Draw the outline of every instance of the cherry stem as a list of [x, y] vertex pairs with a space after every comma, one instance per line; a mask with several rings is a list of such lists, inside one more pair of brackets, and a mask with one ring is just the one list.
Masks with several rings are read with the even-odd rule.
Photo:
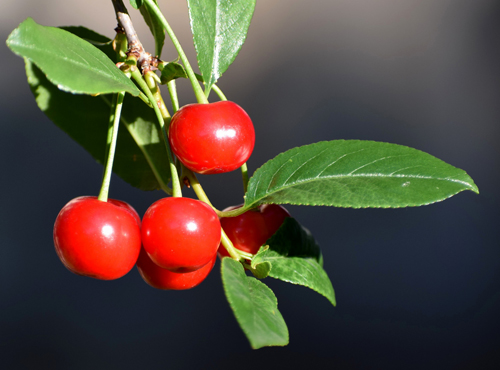
[[167, 85], [171, 101], [174, 114], [179, 110], [179, 104], [177, 92], [176, 84], [175, 80], [172, 80], [167, 83]]
[[165, 123], [164, 118], [155, 98], [152, 93], [147, 84], [144, 80], [141, 74], [137, 68], [132, 67], [132, 77], [137, 83], [147, 96], [152, 105], [160, 125], [165, 145], [168, 158], [171, 175], [172, 187], [173, 193], [173, 197], [182, 197], [182, 193], [178, 174], [170, 149], [167, 133], [165, 127]]
[[112, 105], [112, 112], [110, 115], [110, 119], [108, 131], [107, 145], [108, 147], [106, 162], [101, 188], [98, 196], [98, 200], [105, 202], [107, 202], [110, 183], [115, 152], [122, 107], [125, 94], [125, 92], [121, 92], [117, 94], [116, 102]]
[[248, 189], [248, 181], [249, 181], [247, 165], [245, 162], [241, 167], [242, 177], [244, 193], [246, 194], [246, 193]]
[[154, 0], [144, 0], [144, 2], [148, 4], [151, 10], [156, 16], [169, 36], [180, 57], [185, 68], [198, 102], [198, 103], [203, 104], [207, 104], [208, 100], [205, 96], [203, 91], [197, 80], [193, 70], [178, 40], [173, 31]]
[[227, 101], [227, 99], [223, 92], [222, 91], [217, 85], [213, 84], [212, 87], [212, 89], [218, 96], [222, 101]]
[[[204, 202], [211, 206], [218, 215], [223, 212], [218, 211], [211, 203], [198, 180], [195, 174], [189, 169], [183, 166], [183, 176], [187, 177], [191, 186], [195, 192], [199, 200]], [[239, 250], [235, 248], [233, 244], [223, 229], [221, 227], [221, 242], [222, 244], [233, 259], [240, 261], [247, 259], [251, 259], [252, 255], [245, 252]]]
[[141, 91], [139, 94], [139, 98], [149, 107], [151, 108], [153, 107], [146, 95]]
[[[220, 88], [215, 84], [213, 84], [211, 88], [212, 89], [204, 92], [208, 99], [208, 96], [211, 90], [212, 90], [217, 94], [220, 100], [226, 101], [227, 99], [226, 97]], [[204, 83], [204, 80], [202, 76], [196, 73], [195, 74], [195, 75], [198, 81], [202, 83]]]
[[183, 170], [182, 172], [184, 177], [187, 177], [189, 181], [190, 185], [193, 189], [199, 200], [200, 200], [206, 203], [212, 207], [216, 213], [220, 212], [213, 206], [208, 197], [204, 191], [195, 174], [189, 169], [184, 166], [182, 166]]
[[[159, 184], [161, 189], [167, 193], [167, 194], [172, 195], [172, 189], [165, 184], [162, 178], [159, 173], [159, 169], [158, 169], [156, 164], [152, 160], [149, 153], [144, 150], [144, 145], [139, 145], [140, 150], [144, 155], [153, 173]], [[121, 121], [125, 126], [128, 130], [132, 137], [136, 137], [133, 128], [131, 131], [130, 127], [134, 124], [128, 121], [127, 121], [126, 117], [122, 116]], [[101, 99], [110, 107], [112, 107], [114, 103], [114, 99], [112, 103], [107, 97], [109, 95], [100, 95]], [[147, 99], [148, 106], [152, 107], [152, 106]], [[130, 77], [128, 73], [125, 74]]]
[[224, 217], [235, 217], [240, 215], [248, 211], [250, 209], [244, 206], [230, 211], [218, 211], [216, 210], [217, 215], [221, 218]]
[[239, 250], [235, 248], [233, 244], [223, 229], [221, 227], [221, 242], [223, 246], [232, 258], [237, 261], [244, 261], [245, 259], [241, 254]]

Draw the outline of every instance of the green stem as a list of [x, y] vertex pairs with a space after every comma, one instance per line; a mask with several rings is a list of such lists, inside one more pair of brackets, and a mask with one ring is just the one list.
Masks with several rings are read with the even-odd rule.
[[249, 181], [247, 165], [245, 162], [241, 167], [242, 177], [244, 192], [246, 194], [248, 187], [248, 181]]
[[149, 71], [144, 75], [144, 79], [147, 84], [149, 89], [152, 93], [156, 104], [160, 110], [161, 114], [164, 119], [170, 118], [170, 115], [163, 100], [161, 93], [156, 80], [158, 77], [154, 72]]
[[212, 89], [210, 88], [209, 90], [205, 84], [205, 87], [204, 94], [207, 99], [208, 100], [210, 93]]
[[143, 79], [141, 74], [137, 68], [133, 68], [132, 74], [132, 78], [136, 81], [140, 88], [144, 91], [152, 105], [160, 125], [167, 153], [171, 175], [173, 194], [174, 197], [182, 197], [181, 187], [180, 185], [179, 178], [176, 167], [171, 154], [170, 147], [167, 134], [166, 132], [164, 118], [160, 109], [156, 103], [156, 100], [149, 88], [147, 84]]
[[145, 3], [147, 3], [152, 11], [157, 17], [169, 36], [180, 57], [185, 68], [198, 102], [202, 104], [207, 104], [208, 102], [201, 87], [197, 81], [196, 77], [192, 68], [179, 42], [169, 24], [165, 18], [157, 5], [154, 0], [144, 0]]
[[219, 217], [219, 218], [226, 217], [224, 218], [231, 217], [235, 217], [240, 215], [250, 210], [249, 209], [249, 208], [242, 206], [242, 207], [229, 211], [217, 211], [216, 209], [216, 212]]
[[167, 83], [167, 85], [171, 101], [174, 114], [179, 110], [179, 104], [177, 92], [176, 84], [175, 80], [172, 80]]
[[[213, 89], [221, 100], [226, 101], [227, 99], [226, 97], [220, 88], [215, 84], [212, 85], [212, 91]], [[198, 81], [204, 83], [204, 80], [202, 76], [198, 74], [195, 73], [195, 75]], [[207, 92], [205, 89], [205, 94], [207, 98], [209, 98], [208, 97], [210, 90]]]
[[142, 92], [139, 93], [139, 98], [151, 108], [152, 108], [152, 104], [149, 101], [149, 100], [146, 95]]
[[222, 91], [218, 86], [214, 84], [213, 86], [212, 84], [212, 88], [214, 91], [222, 101], [227, 101], [227, 99], [223, 92]]
[[212, 204], [204, 191], [195, 174], [189, 169], [184, 166], [183, 167], [183, 176], [187, 177], [191, 186], [196, 194], [199, 200], [200, 200], [206, 203], [212, 207], [216, 213], [218, 212]]
[[[168, 194], [172, 196], [172, 190], [164, 181], [157, 167], [155, 162], [151, 159], [151, 154], [146, 150], [144, 145], [140, 143], [141, 141], [135, 128], [133, 122], [128, 121], [125, 116], [121, 116], [121, 121], [125, 126], [133, 139], [136, 143], [143, 154], [153, 173], [160, 186], [160, 188]], [[115, 101], [111, 102], [107, 97], [109, 95], [99, 95], [103, 102], [114, 110], [114, 105], [113, 105]], [[152, 107], [152, 106], [147, 99], [148, 106]], [[106, 151], [108, 152], [108, 148]]]
[[[199, 200], [204, 202], [211, 206], [216, 212], [218, 212], [211, 203], [198, 180], [195, 174], [190, 170], [183, 165], [183, 175], [187, 177], [189, 181], [191, 186], [195, 192]], [[247, 259], [251, 259], [252, 255], [245, 252], [239, 250], [235, 248], [233, 244], [227, 235], [221, 227], [221, 242], [228, 252], [233, 259], [240, 261]]]
[[110, 115], [110, 128], [112, 131], [112, 135], [110, 135], [110, 130], [108, 130], [108, 144], [109, 148], [107, 156], [106, 164], [102, 183], [98, 198], [101, 201], [107, 202], [111, 176], [116, 146], [119, 125], [125, 92], [119, 92], [117, 96], [114, 113]]
[[221, 242], [224, 247], [232, 258], [237, 261], [242, 261], [246, 259], [241, 256], [241, 255], [239, 250], [236, 249], [231, 241], [223, 229], [221, 227]]

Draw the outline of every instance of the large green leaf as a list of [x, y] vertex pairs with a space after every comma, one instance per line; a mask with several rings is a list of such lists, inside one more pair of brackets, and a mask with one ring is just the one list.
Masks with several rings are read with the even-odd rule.
[[294, 218], [286, 218], [283, 224], [277, 232], [266, 242], [267, 246], [261, 248], [259, 252], [252, 260], [251, 264], [252, 268], [257, 268], [263, 264], [267, 266], [269, 276], [283, 281], [308, 287], [324, 296], [334, 305], [336, 305], [334, 290], [330, 281], [322, 266], [323, 259], [319, 247], [309, 231], [303, 227]]
[[263, 203], [310, 205], [321, 205], [358, 208], [371, 207], [381, 208], [415, 206], [425, 205], [446, 199], [464, 190], [478, 191], [477, 187], [465, 171], [454, 167], [424, 152], [400, 145], [379, 142], [352, 140], [338, 140], [326, 142], [321, 142], [292, 149], [280, 154], [260, 167], [249, 181], [248, 190], [245, 196], [245, 208], [251, 208]]
[[[100, 163], [104, 163], [108, 124], [112, 95], [97, 97], [85, 95], [73, 95], [60, 90], [48, 80], [41, 70], [25, 58], [28, 81], [40, 109], [59, 127], [69, 135], [93, 156]], [[155, 124], [156, 120], [153, 110], [147, 107], [141, 100], [126, 96], [122, 112], [122, 123], [127, 128], [119, 130], [113, 171], [130, 184], [143, 190], [155, 190], [168, 183], [170, 174], [164, 145], [160, 138], [159, 130]]]
[[29, 17], [23, 22], [8, 37], [7, 44], [13, 52], [35, 63], [44, 73], [52, 83], [62, 90], [74, 93], [95, 95], [125, 91], [135, 96], [139, 95], [139, 90], [115, 65], [104, 53], [86, 41], [63, 29], [41, 26]]
[[208, 90], [226, 70], [236, 57], [244, 43], [257, 0], [188, 0], [189, 12], [194, 42], [197, 53], [199, 67], [206, 83]]
[[252, 348], [257, 349], [266, 346], [283, 346], [288, 344], [289, 338], [288, 330], [285, 322], [277, 307], [277, 300], [272, 290], [260, 281], [245, 274], [243, 266], [239, 262], [227, 257], [222, 259], [222, 278], [225, 294], [239, 324], [251, 344]]
[[113, 48], [112, 41], [111, 39], [83, 26], [62, 26], [58, 27], [73, 34], [83, 39], [99, 49], [111, 60], [116, 64], [116, 54]]

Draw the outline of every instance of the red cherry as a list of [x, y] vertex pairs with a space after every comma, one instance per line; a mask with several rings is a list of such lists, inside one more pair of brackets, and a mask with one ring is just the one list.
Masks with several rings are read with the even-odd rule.
[[141, 246], [140, 219], [135, 210], [125, 202], [109, 199], [107, 203], [92, 196], [83, 196], [74, 199], [67, 203], [59, 213], [55, 221], [53, 235], [56, 252], [63, 263], [69, 270], [76, 274], [103, 280], [112, 280], [123, 276], [131, 270], [137, 261]]
[[141, 251], [136, 265], [144, 281], [151, 286], [158, 289], [169, 290], [186, 290], [194, 287], [200, 284], [208, 275], [211, 271], [217, 258], [215, 255], [209, 263], [197, 270], [191, 272], [181, 273], [177, 273], [160, 267], [151, 260], [143, 248]]
[[172, 197], [160, 199], [150, 206], [143, 217], [142, 224], [142, 240], [144, 249], [156, 265], [175, 272], [187, 272], [194, 271], [209, 263], [216, 254], [221, 237], [221, 229], [219, 220], [214, 210], [205, 203], [189, 198]]
[[[261, 246], [277, 231], [287, 217], [291, 217], [287, 210], [283, 206], [272, 204], [263, 204], [256, 209], [248, 211], [238, 216], [234, 217], [221, 218], [220, 222], [222, 227], [233, 244], [238, 249], [252, 254], [256, 254]], [[221, 244], [218, 252], [221, 258], [230, 255]], [[226, 208], [224, 211], [230, 211], [241, 207], [241, 205]]]
[[253, 150], [255, 141], [255, 134], [252, 122], [247, 113], [238, 105], [229, 101], [220, 101], [215, 103], [205, 104], [193, 104], [187, 105], [178, 110], [172, 117], [169, 130], [169, 141], [173, 152], [185, 166], [195, 172], [203, 174], [212, 174], [229, 172], [238, 168], [248, 160]]

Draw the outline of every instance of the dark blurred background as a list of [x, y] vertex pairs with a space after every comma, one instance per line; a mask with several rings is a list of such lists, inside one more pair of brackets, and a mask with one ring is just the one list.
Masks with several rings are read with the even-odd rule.
[[[362, 369], [500, 369], [500, 260], [499, 209], [500, 37], [500, 2], [496, 0], [259, 0], [245, 47], [219, 83], [227, 96], [245, 108], [254, 121], [258, 140], [248, 168], [252, 171], [283, 150], [323, 140], [366, 139], [397, 143], [418, 148], [469, 172], [482, 194], [462, 193], [442, 203], [412, 209], [364, 210], [288, 206], [292, 214], [312, 231], [323, 250], [326, 268], [336, 291], [338, 306], [334, 309], [325, 298], [307, 289], [268, 279], [290, 331], [289, 346], [252, 351], [223, 296], [218, 263], [206, 281], [192, 291], [162, 292], [145, 285], [135, 269], [119, 281], [105, 282], [73, 275], [64, 268], [53, 249], [52, 228], [57, 213], [70, 199], [82, 195], [98, 195], [103, 168], [38, 110], [25, 79], [23, 62], [1, 43], [0, 122], [1, 193], [0, 239], [0, 369], [246, 369], [265, 368]], [[112, 38], [115, 21], [111, 1], [2, 0], [0, 6], [0, 34], [2, 41], [28, 15], [43, 25], [84, 25]], [[207, 192], [218, 209], [243, 202], [239, 172], [200, 178]], [[184, 0], [158, 1], [191, 58], [195, 61], [186, 4]], [[160, 192], [141, 192], [114, 176], [109, 196], [130, 202], [142, 215], [150, 204], [164, 195]], [[143, 42], [153, 51], [153, 44], [138, 12], [131, 13]], [[180, 84], [182, 103], [195, 102], [186, 82]], [[162, 56], [168, 60], [177, 56], [169, 45]]]

